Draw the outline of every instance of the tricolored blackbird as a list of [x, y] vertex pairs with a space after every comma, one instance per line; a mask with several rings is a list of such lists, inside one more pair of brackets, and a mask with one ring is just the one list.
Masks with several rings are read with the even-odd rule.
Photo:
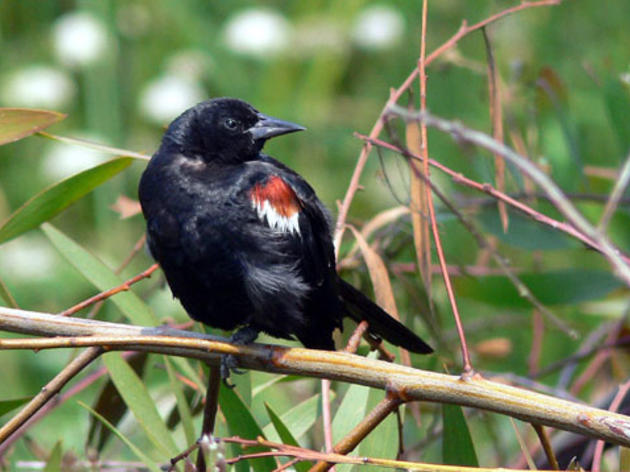
[[147, 241], [151, 253], [161, 266], [172, 291], [192, 318], [213, 327], [229, 330], [241, 328], [231, 339], [244, 344], [253, 341], [260, 332], [287, 339], [296, 338], [309, 348], [335, 350], [332, 333], [344, 316], [368, 322], [370, 332], [413, 352], [429, 354], [433, 350], [416, 335], [339, 277], [336, 272], [329, 214], [309, 184], [294, 171], [261, 151], [266, 140], [275, 136], [303, 130], [301, 126], [264, 115], [245, 102], [231, 98], [219, 98], [203, 102], [186, 111], [171, 123], [140, 181], [139, 194], [142, 210], [147, 221]]

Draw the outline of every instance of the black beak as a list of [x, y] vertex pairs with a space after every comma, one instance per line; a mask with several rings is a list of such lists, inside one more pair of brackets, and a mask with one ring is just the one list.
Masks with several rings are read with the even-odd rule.
[[257, 123], [247, 130], [252, 136], [253, 136], [254, 140], [267, 139], [277, 136], [294, 132], [305, 130], [306, 128], [297, 124], [268, 116], [263, 114], [259, 114]]

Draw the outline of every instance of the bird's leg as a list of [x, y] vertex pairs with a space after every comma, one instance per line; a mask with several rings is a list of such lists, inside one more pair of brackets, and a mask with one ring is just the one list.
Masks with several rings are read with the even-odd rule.
[[[238, 369], [238, 360], [236, 356], [229, 354], [221, 356], [221, 376], [226, 386], [232, 388], [235, 386], [229, 383], [230, 374], [233, 372], [237, 374], [244, 374], [245, 372]], [[231, 343], [238, 345], [246, 345], [255, 341], [259, 334], [259, 330], [250, 326], [245, 326], [236, 331], [229, 339]]]

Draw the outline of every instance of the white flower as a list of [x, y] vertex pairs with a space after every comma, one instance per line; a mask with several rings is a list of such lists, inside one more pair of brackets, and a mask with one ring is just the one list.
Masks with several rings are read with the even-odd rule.
[[75, 94], [76, 86], [73, 80], [63, 71], [51, 67], [34, 65], [16, 71], [10, 74], [4, 82], [2, 90], [2, 105], [17, 107], [36, 107], [54, 109], [59, 109], [69, 104]]
[[106, 50], [108, 39], [106, 27], [101, 21], [90, 14], [82, 12], [73, 12], [61, 16], [55, 23], [53, 27], [53, 44], [55, 52], [60, 62], [71, 67], [81, 67], [93, 63], [103, 56]]
[[278, 13], [265, 9], [246, 9], [234, 15], [227, 23], [224, 30], [224, 41], [231, 50], [238, 53], [261, 57], [273, 55], [283, 51], [289, 46], [290, 26], [286, 18]]
[[391, 7], [383, 5], [373, 5], [363, 10], [355, 20], [352, 35], [354, 40], [358, 46], [367, 49], [385, 49], [392, 46], [398, 42], [403, 34], [404, 26], [404, 19], [401, 13], [397, 10]]
[[157, 124], [166, 124], [190, 107], [202, 101], [206, 98], [206, 94], [200, 85], [195, 81], [176, 75], [168, 74], [150, 81], [141, 93], [140, 102], [140, 107], [143, 114], [150, 120]]
[[177, 75], [190, 80], [195, 81], [203, 78], [212, 67], [213, 63], [211, 56], [202, 50], [190, 49], [185, 49], [176, 52], [166, 60], [166, 64], [165, 68], [168, 74]]
[[[42, 171], [47, 178], [52, 181], [57, 181], [84, 170], [95, 166], [104, 162], [112, 156], [91, 148], [59, 142], [54, 142], [45, 154], [42, 164]], [[82, 136], [79, 138], [94, 142], [103, 141], [93, 136]]]
[[347, 41], [340, 23], [331, 18], [322, 16], [316, 16], [305, 20], [296, 25], [294, 36], [292, 43], [292, 52], [296, 55], [311, 54], [313, 55], [323, 53], [327, 54], [344, 52], [347, 48]]
[[56, 261], [56, 254], [45, 238], [39, 235], [31, 234], [27, 234], [4, 244], [1, 252], [0, 250], [0, 267], [3, 273], [10, 274], [12, 278], [28, 281], [41, 280], [49, 278], [54, 271]]

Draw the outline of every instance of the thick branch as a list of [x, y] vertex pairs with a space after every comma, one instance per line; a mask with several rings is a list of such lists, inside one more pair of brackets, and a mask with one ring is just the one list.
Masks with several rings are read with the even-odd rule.
[[390, 363], [369, 359], [346, 353], [257, 344], [238, 346], [184, 331], [168, 330], [157, 328], [146, 328], [94, 321], [71, 319], [54, 315], [0, 307], [0, 329], [44, 336], [73, 336], [38, 339], [0, 339], [0, 349], [40, 349], [85, 346], [99, 346], [105, 349], [149, 351], [200, 359], [216, 363], [222, 354], [238, 355], [242, 366], [255, 370], [332, 379], [398, 392], [403, 401], [420, 400], [456, 404], [473, 407], [508, 415], [516, 418], [583, 434], [628, 447], [630, 443], [630, 417], [483, 379], [476, 377], [464, 379], [460, 377], [425, 371]]

